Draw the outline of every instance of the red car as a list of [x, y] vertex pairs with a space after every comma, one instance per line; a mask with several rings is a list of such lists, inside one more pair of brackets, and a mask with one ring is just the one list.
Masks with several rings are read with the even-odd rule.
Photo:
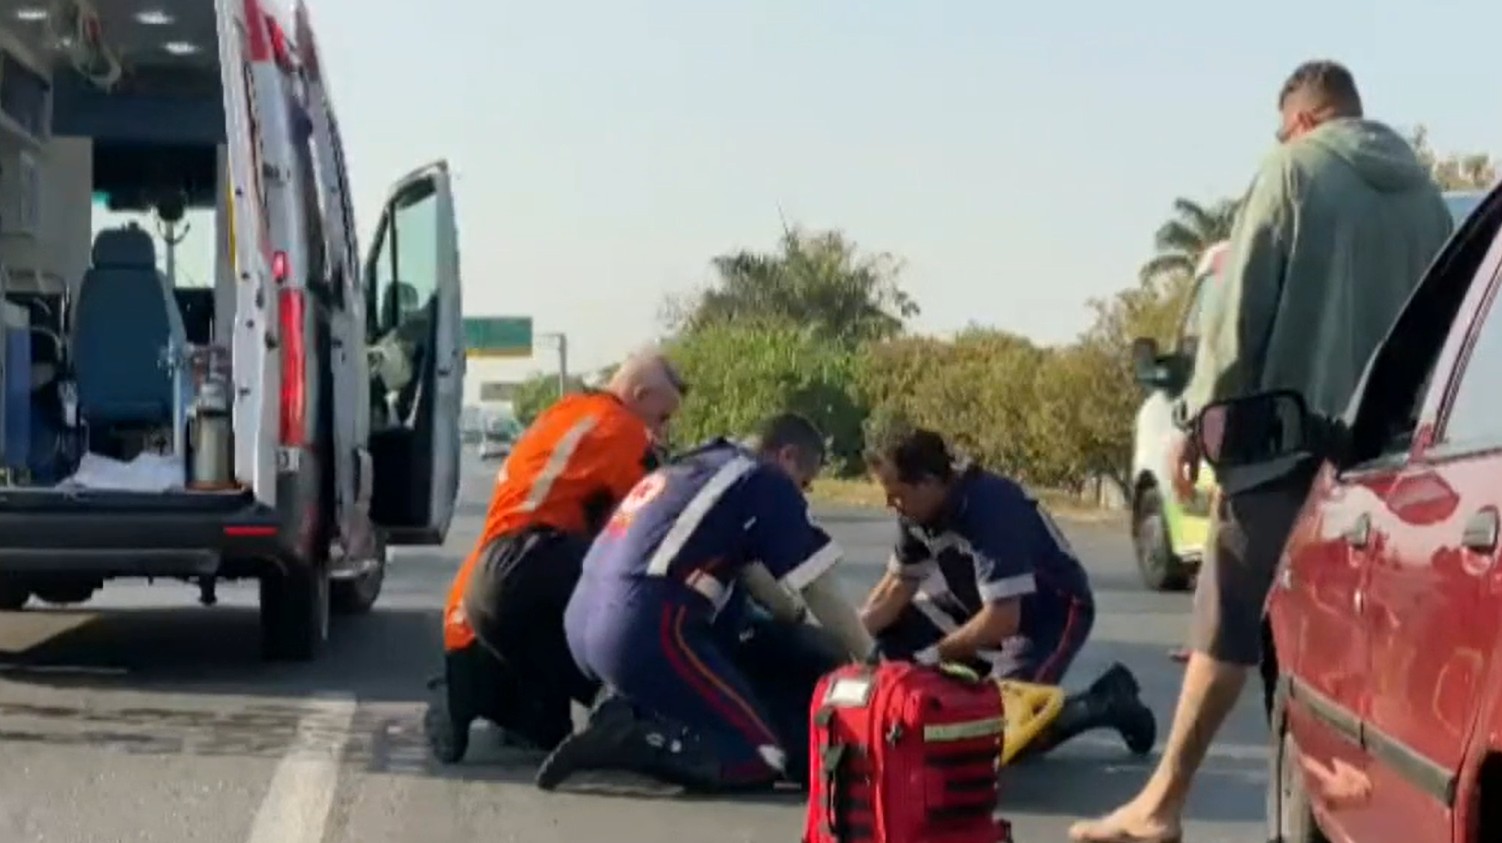
[[1293, 393], [1269, 393], [1214, 405], [1201, 414], [1198, 431], [1212, 465], [1235, 465], [1295, 452], [1308, 452], [1323, 463], [1285, 551], [1267, 606], [1279, 682], [1273, 718], [1273, 762], [1268, 803], [1270, 838], [1288, 843], [1421, 843], [1502, 841], [1502, 566], [1498, 566], [1502, 500], [1502, 205], [1502, 191], [1493, 190], [1458, 227], [1370, 362], [1348, 410], [1341, 419], [1312, 418]]

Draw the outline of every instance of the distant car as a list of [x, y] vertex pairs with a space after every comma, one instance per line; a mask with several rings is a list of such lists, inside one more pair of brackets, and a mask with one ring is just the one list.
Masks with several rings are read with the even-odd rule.
[[497, 437], [488, 435], [481, 441], [478, 451], [479, 457], [483, 460], [503, 460], [511, 453], [512, 445], [510, 438]]
[[1156, 592], [1186, 589], [1199, 565], [1209, 529], [1209, 505], [1214, 489], [1213, 471], [1201, 470], [1198, 482], [1189, 499], [1181, 499], [1165, 476], [1174, 426], [1172, 406], [1188, 381], [1199, 336], [1201, 315], [1220, 278], [1229, 244], [1223, 240], [1206, 251], [1197, 270], [1187, 308], [1181, 315], [1173, 350], [1160, 355], [1155, 343], [1141, 338], [1134, 352], [1144, 358], [1133, 363], [1138, 381], [1149, 391], [1135, 419], [1131, 533], [1140, 575], [1145, 585]]

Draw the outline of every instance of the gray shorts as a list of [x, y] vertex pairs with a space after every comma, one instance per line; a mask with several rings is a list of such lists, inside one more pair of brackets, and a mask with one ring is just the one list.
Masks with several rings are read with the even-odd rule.
[[1194, 597], [1191, 638], [1191, 648], [1219, 662], [1253, 667], [1259, 663], [1262, 649], [1262, 623], [1264, 608], [1281, 555], [1296, 517], [1306, 499], [1314, 473], [1312, 468], [1300, 467], [1288, 475], [1230, 495], [1221, 495], [1212, 517], [1209, 538]]

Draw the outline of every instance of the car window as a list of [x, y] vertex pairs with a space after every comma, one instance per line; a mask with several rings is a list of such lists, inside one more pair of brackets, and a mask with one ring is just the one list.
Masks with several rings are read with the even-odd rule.
[[1481, 201], [1486, 195], [1484, 191], [1457, 191], [1444, 193], [1444, 201], [1452, 216], [1454, 223], [1457, 227]]
[[1489, 305], [1459, 378], [1445, 422], [1442, 440], [1446, 445], [1484, 447], [1502, 443], [1502, 392], [1497, 387], [1502, 381], [1502, 314], [1495, 299]]
[[1439, 358], [1473, 282], [1487, 283], [1477, 275], [1502, 225], [1502, 200], [1488, 195], [1443, 248], [1367, 365], [1347, 415], [1350, 442], [1341, 462], [1349, 468], [1406, 454], [1419, 424], [1432, 383], [1438, 383], [1445, 373], [1436, 371]]

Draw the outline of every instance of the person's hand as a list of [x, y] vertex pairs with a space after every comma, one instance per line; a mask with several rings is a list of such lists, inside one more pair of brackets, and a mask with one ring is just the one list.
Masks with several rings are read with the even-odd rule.
[[1175, 430], [1170, 441], [1168, 469], [1174, 492], [1181, 501], [1191, 497], [1198, 479], [1199, 466], [1201, 457], [1197, 443], [1189, 433]]
[[941, 660], [937, 646], [930, 646], [914, 654], [912, 661], [917, 664], [928, 666], [937, 666]]

